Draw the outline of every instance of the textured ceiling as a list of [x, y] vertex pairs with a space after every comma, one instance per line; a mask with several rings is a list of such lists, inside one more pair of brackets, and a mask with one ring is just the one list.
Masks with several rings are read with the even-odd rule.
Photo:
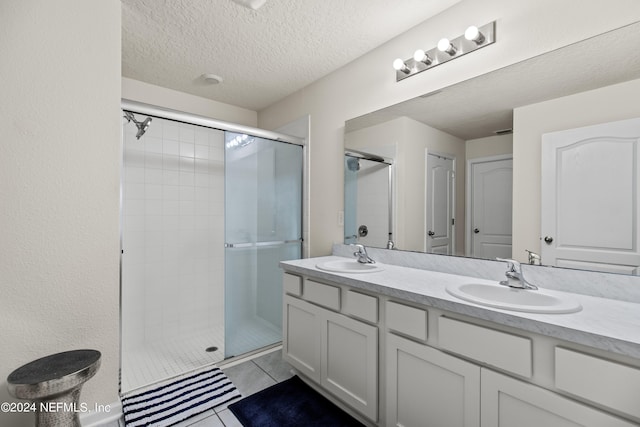
[[[254, 110], [262, 109], [317, 80], [454, 4], [460, 0], [269, 0], [257, 11], [243, 7], [229, 0], [122, 0], [122, 76]], [[225, 79], [221, 84], [208, 85], [199, 77], [204, 73], [215, 73]]]
[[559, 49], [449, 87], [437, 92], [419, 97], [348, 121], [345, 130], [350, 132], [401, 117], [408, 117], [465, 140], [494, 135], [495, 131], [513, 128], [513, 108], [536, 103], [626, 81], [640, 78], [640, 49], [629, 49], [629, 46], [640, 46], [640, 23], [635, 23]]

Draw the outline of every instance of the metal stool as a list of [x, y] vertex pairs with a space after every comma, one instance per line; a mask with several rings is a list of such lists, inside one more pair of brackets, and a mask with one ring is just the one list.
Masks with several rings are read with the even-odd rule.
[[101, 352], [95, 350], [73, 350], [44, 357], [31, 362], [13, 371], [7, 378], [9, 393], [16, 398], [30, 400], [35, 403], [36, 413], [36, 426], [43, 427], [80, 427], [78, 415], [82, 407], [79, 403], [79, 398], [82, 385], [88, 380], [95, 375], [100, 365]]

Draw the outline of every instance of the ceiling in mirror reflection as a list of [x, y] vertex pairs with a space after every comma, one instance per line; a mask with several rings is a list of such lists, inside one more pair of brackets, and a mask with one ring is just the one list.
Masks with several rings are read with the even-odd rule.
[[640, 78], [640, 53], [636, 47], [640, 45], [640, 23], [636, 23], [550, 52], [428, 94], [346, 121], [345, 132], [350, 132], [379, 124], [401, 117], [408, 117], [459, 138], [467, 140], [495, 135], [499, 131], [512, 128], [513, 108], [528, 105], [630, 80]]

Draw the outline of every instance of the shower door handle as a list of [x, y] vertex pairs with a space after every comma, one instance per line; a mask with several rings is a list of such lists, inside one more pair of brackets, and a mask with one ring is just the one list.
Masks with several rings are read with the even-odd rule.
[[247, 242], [245, 243], [225, 243], [224, 246], [226, 248], [246, 248], [255, 246], [255, 243]]
[[257, 247], [274, 246], [287, 244], [294, 243], [302, 243], [303, 239], [301, 238], [297, 238], [299, 239], [276, 241], [252, 242], [230, 243], [225, 243], [224, 246], [226, 248], [244, 248]]
[[301, 243], [303, 238], [299, 238], [297, 239], [278, 241], [257, 242], [255, 244], [256, 247], [272, 246], [275, 246], [293, 243]]

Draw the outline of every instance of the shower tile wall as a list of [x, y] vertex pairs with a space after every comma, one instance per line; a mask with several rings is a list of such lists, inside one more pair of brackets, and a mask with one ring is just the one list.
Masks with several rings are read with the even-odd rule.
[[[158, 348], [164, 342], [186, 342], [191, 337], [201, 337], [211, 331], [212, 341], [223, 326], [224, 316], [224, 135], [222, 131], [155, 118], [146, 133], [139, 141], [135, 137], [136, 126], [124, 121], [124, 140], [122, 236], [123, 253], [122, 270], [122, 319], [123, 377], [126, 373], [125, 361], [127, 352], [134, 352], [145, 346]], [[223, 342], [209, 342], [220, 348], [219, 354], [223, 354]]]

